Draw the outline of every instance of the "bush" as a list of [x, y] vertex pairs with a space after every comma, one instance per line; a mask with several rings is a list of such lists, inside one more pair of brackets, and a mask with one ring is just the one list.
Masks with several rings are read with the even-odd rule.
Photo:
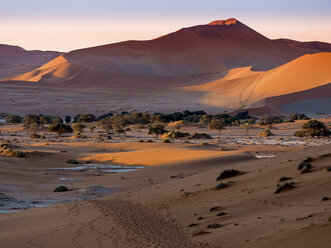
[[326, 127], [325, 123], [315, 120], [310, 120], [304, 124], [301, 129], [301, 130], [296, 131], [294, 134], [295, 136], [299, 137], [312, 136], [310, 137], [330, 136], [330, 130]]
[[65, 116], [65, 123], [71, 123], [71, 116]]
[[31, 124], [36, 123], [38, 124], [39, 122], [39, 116], [32, 114], [27, 114], [24, 118], [23, 123], [28, 126]]
[[8, 147], [7, 145], [3, 144], [2, 144], [0, 153], [5, 156], [9, 156], [13, 157], [24, 158], [26, 157], [26, 154], [23, 152], [18, 150], [16, 151], [9, 148]]
[[209, 134], [203, 133], [194, 133], [193, 135], [188, 138], [191, 139], [212, 139], [212, 138]]
[[73, 138], [76, 139], [84, 139], [88, 137], [86, 135], [79, 132], [78, 132], [74, 134]]
[[162, 143], [171, 143], [170, 139], [164, 139], [163, 138]]
[[65, 192], [69, 190], [66, 186], [61, 185], [61, 186], [56, 187], [54, 190], [54, 192]]
[[237, 118], [243, 120], [252, 118], [253, 117], [249, 115], [248, 111], [243, 111], [245, 112], [240, 112], [234, 116], [236, 117], [234, 118]]
[[76, 160], [74, 159], [70, 159], [66, 161], [66, 163], [71, 164], [78, 164], [80, 163]]
[[48, 116], [42, 115], [41, 117], [40, 115], [39, 122], [42, 124], [52, 124], [52, 119]]
[[218, 178], [217, 176], [217, 181], [220, 181], [224, 179], [234, 177], [238, 175], [242, 174], [242, 172], [238, 170], [232, 169], [226, 169], [228, 170], [224, 170], [219, 176]]
[[283, 117], [276, 115], [266, 115], [262, 117], [258, 120], [258, 124], [264, 126], [273, 124], [278, 123], [282, 123], [283, 121]]
[[81, 114], [83, 115], [79, 115], [78, 119], [77, 117], [77, 122], [82, 123], [90, 123], [96, 121], [97, 121], [96, 115], [95, 117], [93, 114]]
[[294, 121], [297, 120], [309, 120], [309, 118], [304, 114], [291, 114], [289, 118], [289, 119]]
[[63, 119], [59, 117], [55, 117], [53, 118], [52, 119], [52, 123], [55, 124], [63, 124]]
[[271, 129], [266, 128], [268, 129], [264, 129], [259, 135], [260, 136], [267, 137], [273, 135], [271, 131], [269, 130]]
[[171, 139], [184, 138], [190, 136], [190, 134], [188, 133], [181, 132], [177, 130], [172, 130], [168, 132], [163, 134], [161, 138], [164, 139]]
[[73, 131], [76, 133], [82, 133], [86, 127], [87, 126], [81, 123], [76, 123], [72, 125]]
[[20, 123], [22, 122], [23, 118], [18, 115], [12, 114], [10, 114], [5, 117], [7, 118], [5, 118], [7, 123], [15, 124]]

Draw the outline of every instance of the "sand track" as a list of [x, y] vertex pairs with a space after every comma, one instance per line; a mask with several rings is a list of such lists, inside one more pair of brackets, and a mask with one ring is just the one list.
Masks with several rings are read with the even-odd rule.
[[[67, 247], [83, 248], [96, 247], [111, 247], [115, 248], [119, 247], [160, 248], [183, 248], [198, 247], [192, 244], [178, 226], [167, 220], [160, 214], [139, 204], [136, 204], [118, 199], [111, 199], [109, 200], [102, 200], [92, 201], [85, 204], [78, 202], [65, 205], [65, 218], [62, 219], [67, 223], [61, 229], [57, 228], [48, 231], [32, 238], [26, 242], [26, 248]], [[57, 242], [50, 242], [54, 237], [71, 235], [63, 244], [60, 238]]]

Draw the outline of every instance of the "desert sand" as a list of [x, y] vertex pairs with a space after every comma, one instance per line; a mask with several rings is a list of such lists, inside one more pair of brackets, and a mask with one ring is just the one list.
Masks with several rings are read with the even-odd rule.
[[[324, 248], [330, 243], [331, 222], [330, 201], [322, 201], [322, 197], [330, 197], [330, 173], [326, 169], [331, 164], [330, 139], [299, 139], [292, 136], [304, 121], [274, 125], [273, 131], [276, 135], [269, 138], [259, 138], [260, 126], [253, 127], [247, 136], [240, 127], [226, 128], [219, 139], [216, 131], [208, 131], [214, 139], [205, 141], [210, 144], [201, 145], [202, 140], [191, 140], [188, 144], [183, 140], [175, 140], [169, 144], [162, 144], [144, 130], [131, 130], [126, 138], [115, 138], [108, 142], [96, 142], [94, 138], [99, 130], [85, 132], [89, 138], [85, 140], [74, 140], [69, 136], [58, 139], [55, 135], [47, 134], [47, 142], [30, 140], [21, 125], [12, 126], [4, 125], [0, 126], [2, 140], [10, 139], [13, 148], [28, 152], [25, 159], [6, 157], [0, 157], [1, 173], [1, 192], [16, 199], [34, 202], [35, 207], [10, 213], [0, 213], [0, 247], [186, 247], [308, 247], [314, 245]], [[109, 164], [127, 166], [144, 166], [145, 168], [130, 172], [112, 173], [105, 173], [97, 169], [80, 171], [52, 170], [52, 168], [73, 168], [77, 166], [64, 163], [68, 159], [77, 159], [82, 162], [89, 160], [91, 164]], [[218, 183], [216, 179], [222, 170], [231, 168], [239, 170], [244, 174], [220, 181], [227, 184], [226, 188], [219, 190], [214, 189]], [[293, 182], [295, 188], [274, 195], [280, 177], [290, 177], [289, 182]], [[311, 163], [313, 168], [311, 173], [302, 174], [297, 170], [298, 164], [308, 157], [314, 158]], [[71, 191], [53, 194], [52, 190], [59, 184], [67, 185]], [[91, 192], [84, 190], [93, 185], [99, 185], [105, 192]], [[137, 143], [137, 139], [153, 139], [155, 143]], [[198, 127], [189, 125], [182, 129], [191, 132]], [[70, 181], [62, 181], [58, 178], [73, 179]], [[49, 207], [40, 207], [48, 201]], [[330, 119], [323, 119], [327, 123], [331, 123]]]
[[[331, 57], [331, 53], [321, 53], [312, 55], [305, 55], [288, 63], [269, 71], [263, 72], [252, 71], [250, 67], [232, 69], [224, 78], [201, 85], [182, 88], [186, 90], [203, 91], [208, 93], [202, 101], [206, 104], [226, 108], [247, 108], [245, 109], [267, 107], [276, 109], [287, 103], [310, 98], [326, 98], [331, 97], [330, 91], [326, 90], [331, 81], [331, 73], [330, 69]], [[282, 98], [278, 97], [276, 106], [267, 106], [265, 99], [277, 96], [283, 96]], [[306, 94], [300, 97], [293, 97], [293, 93], [300, 94], [298, 93], [313, 89], [317, 92], [313, 94]], [[281, 112], [279, 108], [277, 112]], [[287, 97], [284, 95], [290, 95]]]

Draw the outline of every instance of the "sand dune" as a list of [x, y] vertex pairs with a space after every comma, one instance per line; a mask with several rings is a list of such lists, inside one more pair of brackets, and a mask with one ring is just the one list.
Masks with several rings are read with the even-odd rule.
[[158, 81], [162, 79], [167, 84], [178, 86], [202, 82], [196, 80], [192, 75], [198, 75], [205, 80], [213, 75], [215, 79], [225, 75], [229, 69], [246, 66], [251, 66], [255, 69], [263, 70], [274, 68], [307, 53], [315, 53], [328, 47], [322, 47], [318, 50], [313, 47], [300, 47], [284, 41], [271, 40], [253, 30], [234, 18], [226, 20], [213, 21], [209, 24], [185, 28], [178, 31], [153, 40], [143, 41], [129, 41], [73, 51], [59, 57], [34, 71], [15, 77], [7, 79], [7, 81], [26, 81], [46, 83], [66, 83], [67, 87], [74, 85], [80, 85], [84, 87], [105, 87], [127, 85], [139, 87], [143, 84], [148, 85], [161, 85]]
[[47, 62], [55, 58], [61, 54], [60, 52], [46, 51], [28, 51], [20, 47], [0, 44], [0, 79], [9, 77], [17, 75], [31, 71], [37, 68]]
[[[331, 83], [331, 73], [330, 69], [331, 57], [331, 53], [321, 53], [312, 55], [305, 55], [288, 63], [274, 69], [264, 72], [260, 71], [252, 71], [250, 67], [233, 69], [223, 79], [197, 86], [182, 88], [188, 90], [206, 92], [206, 96], [202, 101], [206, 104], [214, 106], [225, 107], [232, 109], [241, 108], [261, 108], [267, 105], [264, 99], [268, 98], [296, 93], [313, 89]], [[308, 98], [331, 97], [330, 91], [324, 91], [323, 93], [305, 94], [301, 97], [292, 97], [284, 99], [280, 101], [281, 98], [277, 98], [277, 105], [273, 112], [277, 111], [281, 106], [292, 101]]]

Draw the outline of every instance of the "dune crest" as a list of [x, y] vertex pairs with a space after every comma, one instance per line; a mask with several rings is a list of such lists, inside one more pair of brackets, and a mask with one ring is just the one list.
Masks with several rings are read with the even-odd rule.
[[227, 25], [236, 24], [237, 22], [238, 21], [234, 18], [228, 18], [230, 19], [222, 20], [216, 20], [209, 23], [208, 25]]

